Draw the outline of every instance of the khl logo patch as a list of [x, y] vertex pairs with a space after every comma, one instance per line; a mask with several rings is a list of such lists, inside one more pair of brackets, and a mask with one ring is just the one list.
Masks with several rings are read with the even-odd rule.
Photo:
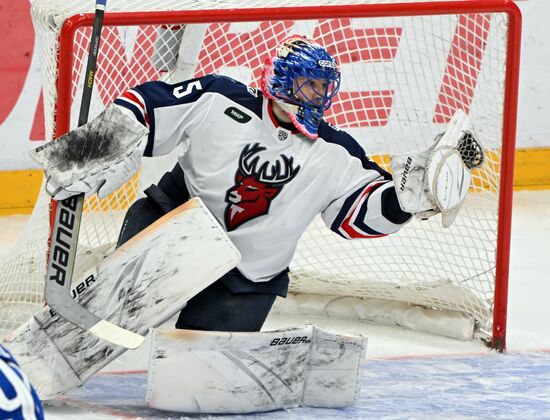
[[279, 129], [278, 135], [278, 139], [281, 141], [285, 141], [288, 137], [289, 136], [288, 132], [281, 129]]

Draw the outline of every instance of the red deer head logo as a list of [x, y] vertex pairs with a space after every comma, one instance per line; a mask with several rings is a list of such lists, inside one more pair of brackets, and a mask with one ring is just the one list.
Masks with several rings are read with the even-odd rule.
[[259, 165], [260, 158], [259, 153], [267, 149], [258, 143], [246, 145], [242, 151], [239, 160], [239, 166], [235, 176], [235, 185], [227, 191], [225, 200], [228, 204], [226, 208], [224, 217], [227, 230], [232, 231], [242, 224], [257, 217], [268, 213], [272, 200], [279, 194], [285, 184], [291, 181], [300, 170], [300, 166], [293, 167], [294, 159], [283, 154], [273, 163], [266, 161]]

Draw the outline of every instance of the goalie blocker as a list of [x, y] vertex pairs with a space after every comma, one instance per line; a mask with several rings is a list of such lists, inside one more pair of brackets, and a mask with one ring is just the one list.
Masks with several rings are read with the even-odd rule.
[[[304, 406], [337, 408], [353, 404], [359, 395], [361, 367], [365, 359], [367, 338], [356, 335], [344, 335], [311, 325], [269, 332], [251, 333], [212, 332], [184, 330], [157, 330], [152, 335], [147, 390], [147, 403], [152, 408], [189, 413], [250, 413]], [[174, 375], [174, 366], [184, 367], [182, 374]]]
[[474, 133], [472, 125], [464, 112], [459, 110], [454, 115], [444, 133], [438, 136], [430, 147], [425, 150], [391, 156], [391, 165], [397, 195], [401, 208], [419, 218], [427, 218], [439, 213], [442, 213], [442, 224], [446, 229], [453, 223], [466, 197], [471, 181], [471, 170], [482, 166], [484, 159], [483, 149]]

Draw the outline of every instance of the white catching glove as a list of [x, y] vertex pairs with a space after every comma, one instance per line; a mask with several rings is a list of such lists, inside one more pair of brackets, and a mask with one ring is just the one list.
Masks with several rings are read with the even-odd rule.
[[131, 112], [113, 103], [90, 122], [30, 152], [30, 157], [44, 168], [46, 179], [46, 192], [58, 201], [83, 192], [87, 196], [97, 192], [98, 198], [104, 198], [127, 181], [138, 171], [147, 142], [148, 129], [138, 122]]
[[391, 166], [395, 183], [396, 192], [401, 208], [419, 218], [427, 218], [442, 212], [442, 227], [449, 227], [454, 221], [466, 197], [471, 182], [471, 170], [482, 166], [484, 159], [483, 149], [476, 136], [469, 120], [463, 111], [458, 110], [454, 115], [445, 132], [437, 137], [432, 145], [426, 150], [396, 155], [391, 157]]

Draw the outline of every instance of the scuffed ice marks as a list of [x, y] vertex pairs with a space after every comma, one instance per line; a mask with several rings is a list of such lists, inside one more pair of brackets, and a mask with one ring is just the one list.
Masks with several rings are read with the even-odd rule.
[[[196, 415], [197, 418], [222, 419], [298, 419], [305, 420], [334, 419], [523, 419], [550, 419], [550, 354], [522, 354], [511, 353], [504, 355], [490, 354], [470, 357], [399, 360], [371, 360], [366, 363], [361, 380], [363, 390], [354, 406], [337, 409], [304, 407], [238, 416]], [[95, 407], [109, 408], [116, 407], [122, 414], [118, 417], [133, 418], [191, 418], [187, 414], [161, 412], [147, 407], [143, 396], [147, 381], [147, 374], [128, 374], [124, 375], [97, 375], [87, 384], [70, 392], [66, 401], [76, 401], [82, 404], [93, 403]], [[195, 398], [196, 407], [200, 412], [200, 404]], [[66, 414], [65, 418], [72, 419], [77, 417]]]

